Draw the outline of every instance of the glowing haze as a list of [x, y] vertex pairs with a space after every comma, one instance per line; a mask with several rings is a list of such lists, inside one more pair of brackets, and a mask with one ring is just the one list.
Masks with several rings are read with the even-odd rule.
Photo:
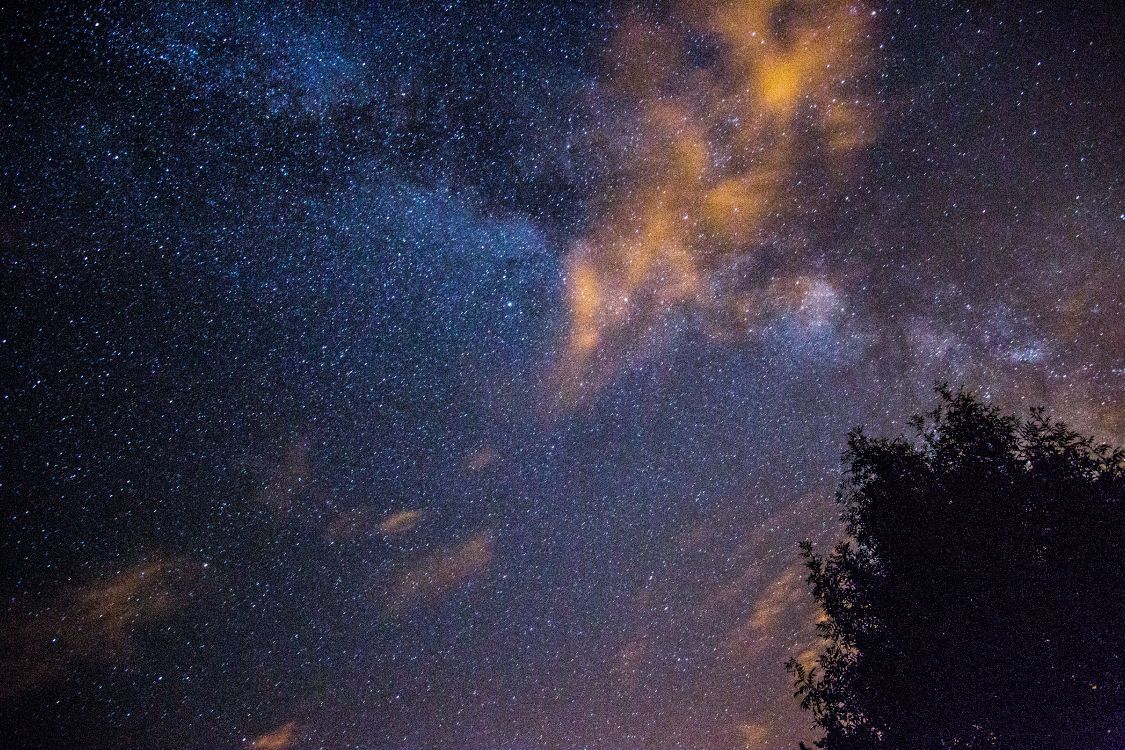
[[847, 176], [859, 151], [872, 140], [875, 116], [864, 79], [874, 51], [870, 12], [855, 2], [791, 2], [780, 0], [683, 3], [667, 18], [635, 13], [623, 23], [612, 44], [603, 106], [618, 114], [608, 132], [621, 169], [617, 180], [604, 188], [597, 219], [587, 235], [575, 243], [566, 264], [570, 318], [562, 369], [563, 390], [573, 398], [598, 387], [624, 362], [666, 339], [665, 323], [670, 316], [701, 315], [707, 329], [724, 334], [746, 328], [772, 305], [802, 304], [813, 282], [789, 261], [784, 272], [771, 265], [769, 254], [777, 239], [822, 209]]

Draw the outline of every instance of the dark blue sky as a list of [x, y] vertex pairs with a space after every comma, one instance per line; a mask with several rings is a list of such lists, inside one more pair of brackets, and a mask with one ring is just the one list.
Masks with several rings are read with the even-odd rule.
[[3, 335], [4, 643], [3, 719], [17, 747], [721, 750], [792, 747], [810, 731], [791, 699], [783, 662], [810, 647], [811, 606], [795, 567], [799, 539], [831, 540], [839, 453], [850, 426], [892, 433], [930, 402], [935, 381], [961, 383], [1013, 410], [1041, 403], [1086, 432], [1125, 439], [1124, 56], [1115, 13], [1097, 6], [1017, 3], [713, 3], [113, 3], [75, 9], [10, 10], [2, 33]]

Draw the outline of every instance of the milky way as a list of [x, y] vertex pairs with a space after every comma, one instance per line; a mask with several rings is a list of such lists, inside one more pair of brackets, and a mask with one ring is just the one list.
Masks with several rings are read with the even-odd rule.
[[506, 750], [790, 748], [812, 735], [781, 665], [812, 653], [813, 611], [795, 550], [801, 538], [827, 545], [839, 531], [832, 499], [846, 430], [901, 431], [909, 414], [929, 407], [935, 381], [963, 384], [1013, 411], [1040, 404], [1099, 438], [1125, 441], [1125, 50], [1112, 9], [1047, 5], [749, 0], [644, 3], [216, 3], [205, 0], [14, 12], [4, 26], [2, 87], [4, 355], [2, 484], [5, 496], [2, 718], [15, 747]]

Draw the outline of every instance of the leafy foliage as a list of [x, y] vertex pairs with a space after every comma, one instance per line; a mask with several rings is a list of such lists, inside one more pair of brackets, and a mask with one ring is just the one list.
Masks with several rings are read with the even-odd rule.
[[914, 438], [876, 439], [854, 430], [843, 458], [848, 472], [838, 493], [848, 536], [825, 557], [803, 544], [812, 594], [825, 614], [818, 631], [826, 644], [813, 667], [789, 661], [799, 699], [825, 734], [815, 745], [828, 750], [1015, 747], [1088, 748], [1125, 747], [1125, 451], [1098, 445], [1035, 409], [1026, 420], [1003, 415], [967, 394], [942, 387], [938, 409], [913, 421]]

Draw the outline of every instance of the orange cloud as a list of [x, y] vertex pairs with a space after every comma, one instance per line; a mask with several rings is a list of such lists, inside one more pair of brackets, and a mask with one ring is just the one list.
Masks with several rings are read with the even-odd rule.
[[37, 687], [61, 676], [76, 662], [99, 663], [117, 663], [127, 658], [134, 650], [134, 636], [145, 628], [170, 616], [186, 603], [187, 586], [200, 570], [198, 563], [182, 557], [156, 557], [89, 584], [64, 589], [45, 602], [12, 615], [4, 627], [5, 654], [0, 659], [0, 667], [7, 677], [0, 688], [0, 697], [8, 697]]
[[765, 747], [770, 738], [772, 733], [769, 727], [761, 723], [750, 722], [737, 725], [737, 731], [747, 750], [758, 750]]
[[[855, 154], [873, 138], [872, 106], [862, 84], [870, 43], [869, 14], [850, 1], [716, 0], [680, 4], [678, 12], [660, 19], [639, 15], [626, 19], [610, 50], [612, 68], [605, 97], [631, 123], [627, 132], [612, 131], [610, 140], [619, 144], [623, 178], [604, 193], [599, 222], [571, 249], [567, 262], [569, 325], [558, 374], [563, 396], [578, 398], [602, 385], [627, 360], [643, 354], [646, 346], [662, 341], [667, 322], [688, 313], [739, 323], [748, 297], [740, 293], [765, 255], [770, 237], [787, 234], [816, 209], [808, 207], [808, 190], [797, 185], [816, 182], [815, 173], [842, 175]], [[702, 38], [712, 54], [702, 61], [692, 52]], [[761, 275], [778, 279], [777, 271]]]
[[384, 519], [379, 525], [379, 531], [385, 536], [391, 536], [408, 532], [417, 526], [421, 518], [422, 514], [420, 510], [403, 510], [394, 513]]
[[497, 450], [490, 445], [484, 445], [469, 455], [466, 461], [466, 467], [472, 471], [480, 471], [494, 464], [499, 460], [500, 456]]
[[809, 623], [808, 634], [812, 638], [811, 616], [805, 613], [813, 611], [813, 606], [805, 585], [805, 573], [803, 565], [796, 563], [786, 569], [772, 581], [757, 598], [747, 619], [727, 634], [726, 644], [735, 656], [744, 657], [757, 651], [772, 637], [777, 636], [782, 624]]
[[253, 739], [249, 746], [255, 750], [288, 750], [296, 745], [298, 738], [298, 732], [299, 728], [296, 722], [290, 721]]
[[441, 597], [488, 569], [494, 557], [494, 538], [491, 532], [483, 531], [474, 535], [464, 542], [441, 550], [424, 558], [400, 573], [392, 584], [388, 599], [387, 612], [393, 614], [413, 609], [421, 604]]

